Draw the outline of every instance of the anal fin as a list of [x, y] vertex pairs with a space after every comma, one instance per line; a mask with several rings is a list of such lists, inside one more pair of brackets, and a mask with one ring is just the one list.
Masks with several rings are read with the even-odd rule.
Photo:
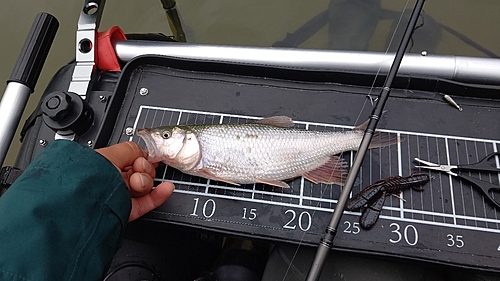
[[256, 178], [256, 182], [270, 185], [286, 189], [290, 188], [290, 187], [286, 182], [277, 180], [258, 179], [257, 179]]
[[195, 173], [200, 176], [203, 177], [213, 180], [224, 182], [233, 185], [240, 186], [240, 184], [234, 182], [217, 176], [210, 172], [209, 170], [205, 169], [199, 169], [201, 170], [196, 170], [196, 172]]
[[310, 181], [314, 183], [318, 183], [335, 184], [343, 185], [344, 183], [347, 172], [347, 164], [341, 157], [337, 156], [331, 156], [328, 161], [324, 164], [314, 169], [303, 174], [303, 177]]

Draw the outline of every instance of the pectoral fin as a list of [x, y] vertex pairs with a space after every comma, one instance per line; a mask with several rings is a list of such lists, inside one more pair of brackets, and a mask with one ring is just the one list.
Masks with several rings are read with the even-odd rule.
[[303, 174], [303, 177], [312, 182], [318, 184], [316, 183], [336, 184], [343, 185], [344, 181], [345, 181], [347, 164], [341, 157], [335, 156], [331, 156], [326, 163], [320, 166], [313, 170], [307, 172]]

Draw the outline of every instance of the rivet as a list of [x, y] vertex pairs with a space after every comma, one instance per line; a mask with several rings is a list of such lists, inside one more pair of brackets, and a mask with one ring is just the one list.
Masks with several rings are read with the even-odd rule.
[[143, 96], [147, 95], [149, 91], [148, 90], [148, 89], [143, 87], [143, 88], [140, 89], [139, 94]]
[[127, 127], [125, 130], [125, 134], [129, 136], [131, 136], [133, 133], [133, 128], [131, 127]]

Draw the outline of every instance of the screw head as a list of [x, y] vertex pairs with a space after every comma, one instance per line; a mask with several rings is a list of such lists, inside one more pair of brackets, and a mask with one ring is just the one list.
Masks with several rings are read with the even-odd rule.
[[142, 88], [139, 90], [139, 94], [143, 96], [147, 95], [149, 91], [147, 90], [149, 89], [142, 87], [144, 88]]
[[45, 147], [47, 145], [47, 141], [45, 139], [41, 139], [40, 138], [39, 143], [42, 147]]
[[100, 95], [99, 98], [100, 102], [104, 103], [105, 102], [107, 101], [107, 97], [106, 96]]
[[58, 96], [56, 96], [51, 98], [46, 102], [47, 108], [48, 108], [52, 110], [57, 108], [60, 104], [61, 102], [61, 98]]
[[93, 144], [93, 141], [91, 140], [90, 139], [87, 143], [87, 144], [90, 148]]
[[426, 52], [425, 50], [421, 52], [422, 57], [423, 56], [427, 56], [428, 52], [427, 54], [427, 50]]
[[125, 130], [125, 134], [129, 136], [133, 135], [133, 128], [131, 127], [127, 127]]

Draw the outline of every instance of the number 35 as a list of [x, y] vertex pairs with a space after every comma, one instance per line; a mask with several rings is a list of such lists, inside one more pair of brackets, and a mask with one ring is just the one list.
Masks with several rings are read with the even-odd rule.
[[462, 235], [458, 235], [454, 236], [453, 234], [447, 234], [447, 242], [448, 240], [447, 246], [450, 247], [454, 247], [454, 246], [458, 248], [462, 248], [464, 245], [464, 241], [462, 240], [463, 236]]

